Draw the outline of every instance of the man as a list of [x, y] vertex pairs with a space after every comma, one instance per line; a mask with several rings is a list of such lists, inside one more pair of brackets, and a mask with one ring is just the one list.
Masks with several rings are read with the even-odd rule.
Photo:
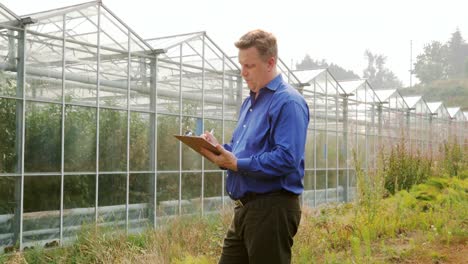
[[283, 80], [276, 67], [278, 57], [276, 39], [272, 34], [261, 30], [253, 30], [244, 35], [235, 44], [239, 51], [239, 60], [242, 69], [241, 73], [250, 90], [250, 95], [243, 103], [240, 111], [238, 123], [230, 143], [221, 146], [211, 133], [205, 132], [203, 137], [214, 144], [222, 154], [216, 155], [203, 148], [202, 154], [220, 167], [228, 170], [226, 188], [229, 195], [235, 202], [234, 218], [225, 238], [220, 263], [291, 263], [291, 249], [301, 216], [301, 211], [298, 196], [303, 192], [304, 160], [304, 152], [309, 116], [309, 109], [303, 97], [292, 87]]

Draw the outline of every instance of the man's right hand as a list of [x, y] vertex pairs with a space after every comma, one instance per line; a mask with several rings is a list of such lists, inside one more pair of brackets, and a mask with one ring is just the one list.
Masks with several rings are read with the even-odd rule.
[[209, 142], [216, 146], [218, 144], [219, 144], [217, 139], [215, 138], [213, 134], [212, 134], [208, 131], [204, 131], [206, 132], [201, 135], [200, 136]]

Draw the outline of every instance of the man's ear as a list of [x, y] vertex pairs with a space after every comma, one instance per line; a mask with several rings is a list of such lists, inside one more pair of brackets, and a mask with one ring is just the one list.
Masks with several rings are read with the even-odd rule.
[[268, 64], [269, 71], [270, 71], [275, 68], [276, 64], [276, 58], [274, 57], [270, 57], [267, 62]]

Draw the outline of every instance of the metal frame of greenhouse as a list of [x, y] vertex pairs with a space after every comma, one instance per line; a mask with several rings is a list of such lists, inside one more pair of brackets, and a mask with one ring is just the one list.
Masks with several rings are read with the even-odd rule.
[[[92, 2], [21, 16], [0, 5], [0, 251], [33, 246], [61, 245], [73, 242], [83, 225], [93, 224], [133, 233], [161, 226], [176, 216], [212, 214], [232, 205], [225, 191], [226, 172], [213, 165], [175, 139], [172, 135], [190, 132], [198, 134], [212, 129], [223, 143], [231, 139], [241, 103], [250, 93], [242, 78], [237, 60], [227, 55], [206, 32], [199, 32], [144, 39], [129, 27], [100, 1]], [[367, 173], [377, 167], [377, 153], [388, 150], [403, 140], [411, 151], [436, 154], [441, 144], [453, 139], [467, 146], [468, 114], [457, 108], [447, 108], [442, 102], [428, 103], [421, 97], [402, 97], [398, 90], [374, 90], [366, 80], [337, 81], [327, 69], [293, 71], [279, 58], [277, 67], [287, 81], [303, 95], [310, 108], [310, 121], [307, 137], [303, 204], [313, 207], [326, 203], [352, 201], [356, 192], [356, 162]]]

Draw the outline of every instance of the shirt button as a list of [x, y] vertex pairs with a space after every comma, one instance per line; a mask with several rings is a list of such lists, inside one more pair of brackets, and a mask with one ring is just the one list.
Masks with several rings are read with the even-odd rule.
[[251, 108], [248, 110], [251, 112], [254, 110]]
[[239, 142], [240, 141], [236, 141], [237, 145]]
[[244, 123], [243, 128], [246, 128], [246, 125]]

